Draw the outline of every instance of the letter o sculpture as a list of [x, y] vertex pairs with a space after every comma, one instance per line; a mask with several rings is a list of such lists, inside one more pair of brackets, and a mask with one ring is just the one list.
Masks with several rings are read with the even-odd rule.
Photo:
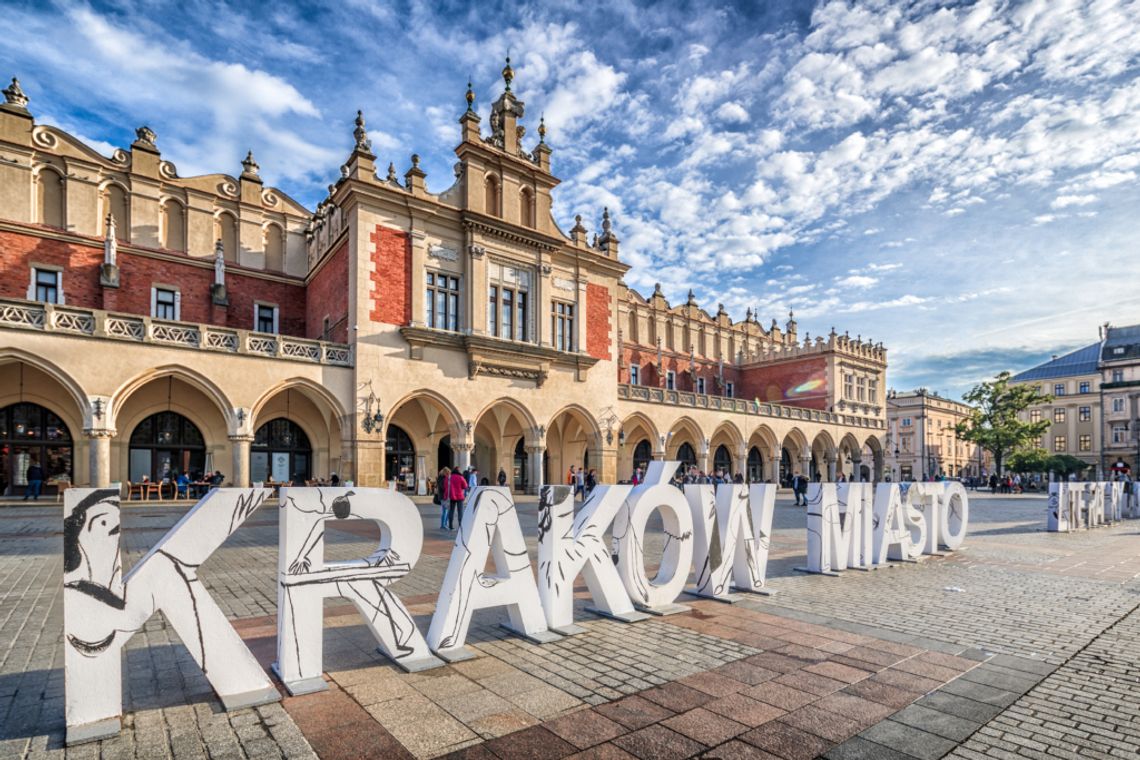
[[[618, 572], [632, 600], [639, 606], [654, 608], [670, 605], [683, 590], [687, 581], [693, 557], [692, 519], [686, 499], [679, 489], [665, 482], [643, 486], [643, 491], [631, 493], [626, 530], [618, 539]], [[660, 566], [655, 577], [649, 580], [645, 568], [644, 536], [647, 522], [651, 514], [660, 509], [666, 541]]]
[[948, 549], [955, 550], [961, 547], [967, 532], [969, 515], [968, 495], [960, 482], [948, 482], [944, 492], [941, 513], [941, 536], [942, 542]]

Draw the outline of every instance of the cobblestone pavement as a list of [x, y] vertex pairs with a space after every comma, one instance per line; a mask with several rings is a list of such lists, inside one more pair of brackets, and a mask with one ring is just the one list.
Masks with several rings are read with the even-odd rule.
[[[804, 512], [779, 499], [769, 569], [774, 597], [751, 597], [735, 605], [681, 598], [693, 611], [628, 626], [587, 614], [585, 588], [579, 588], [578, 617], [588, 632], [540, 647], [505, 634], [498, 611], [478, 611], [470, 631], [476, 659], [417, 674], [404, 674], [382, 659], [352, 606], [333, 600], [326, 605], [325, 662], [330, 691], [226, 714], [174, 632], [157, 616], [124, 648], [124, 726], [119, 738], [63, 749], [61, 509], [58, 505], [0, 508], [0, 758], [77, 758], [432, 757], [456, 751], [481, 758], [558, 757], [584, 752], [596, 757], [886, 757], [1133, 757], [1140, 753], [1140, 666], [1134, 649], [1140, 633], [1140, 521], [1068, 536], [1044, 533], [1044, 498], [971, 496], [971, 531], [963, 551], [915, 564], [836, 578], [795, 574], [805, 549]], [[203, 581], [264, 666], [272, 662], [275, 647], [277, 522], [274, 511], [256, 513], [202, 568]], [[453, 537], [438, 530], [433, 506], [424, 503], [425, 551], [413, 573], [394, 587], [426, 631]], [[129, 567], [178, 519], [186, 506], [132, 505], [123, 510], [124, 560]], [[375, 528], [357, 523], [348, 530], [328, 530], [329, 559], [365, 556], [377, 535]], [[535, 535], [534, 504], [521, 503], [524, 533]]]

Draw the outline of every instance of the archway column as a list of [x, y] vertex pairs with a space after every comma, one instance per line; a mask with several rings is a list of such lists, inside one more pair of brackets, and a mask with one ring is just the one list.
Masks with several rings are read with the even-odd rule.
[[742, 443], [737, 446], [733, 459], [733, 475], [739, 474], [744, 478], [747, 474], [747, 461], [748, 447]]
[[811, 469], [812, 455], [809, 453], [801, 456], [801, 472], [809, 481], [813, 480], [814, 476]]
[[544, 473], [543, 462], [546, 449], [544, 444], [526, 445], [527, 460], [529, 472], [528, 481], [528, 494], [538, 494], [544, 484], [543, 479]]
[[666, 436], [659, 436], [657, 440], [655, 440], [652, 449], [652, 459], [656, 461], [663, 461], [666, 456]]
[[470, 467], [473, 448], [473, 444], [469, 443], [453, 443], [452, 448], [456, 469], [463, 471]]
[[826, 463], [826, 478], [827, 482], [835, 482], [837, 474], [837, 454], [833, 451], [824, 452], [824, 459]]
[[245, 488], [250, 486], [249, 467], [251, 448], [254, 436], [250, 435], [232, 435], [228, 437], [231, 443], [232, 461], [232, 470], [231, 483], [233, 487]]
[[698, 454], [698, 468], [702, 473], [709, 474], [710, 470], [709, 466], [710, 454], [710, 444], [709, 439], [705, 438], [699, 442], [700, 448]]
[[427, 462], [429, 454], [428, 450], [422, 450], [416, 449], [414, 463], [415, 471], [415, 493], [418, 495], [427, 495], [427, 482], [429, 478], [429, 473], [427, 467]]
[[853, 453], [851, 457], [852, 469], [852, 473], [854, 482], [862, 482], [861, 461], [861, 455]]
[[782, 448], [778, 447], [769, 451], [767, 460], [763, 463], [762, 478], [765, 482], [780, 485], [779, 480], [780, 469], [782, 462]]
[[111, 442], [116, 433], [114, 429], [100, 428], [91, 428], [83, 431], [87, 438], [89, 461], [89, 486], [99, 488], [110, 486], [111, 481]]

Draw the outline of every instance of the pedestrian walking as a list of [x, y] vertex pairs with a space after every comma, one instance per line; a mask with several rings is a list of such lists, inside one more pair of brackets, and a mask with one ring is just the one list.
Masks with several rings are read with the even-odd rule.
[[449, 483], [451, 472], [450, 468], [444, 467], [439, 471], [434, 491], [433, 502], [441, 508], [440, 515], [440, 529], [443, 530], [447, 529], [447, 523], [450, 505], [449, 490]]

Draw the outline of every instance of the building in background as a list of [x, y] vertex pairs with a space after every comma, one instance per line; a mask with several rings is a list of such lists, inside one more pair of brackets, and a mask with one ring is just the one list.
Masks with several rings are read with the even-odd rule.
[[910, 392], [902, 393], [891, 390], [887, 396], [887, 469], [892, 479], [906, 481], [927, 479], [940, 476], [949, 478], [980, 477], [992, 471], [989, 453], [972, 443], [958, 439], [954, 427], [969, 416], [971, 407], [965, 403], [945, 398], [924, 388]]
[[795, 320], [763, 327], [752, 313], [736, 323], [721, 308], [712, 316], [693, 300], [672, 307], [658, 290], [647, 299], [624, 284], [617, 229], [606, 210], [593, 236], [579, 214], [566, 234], [552, 216], [551, 148], [540, 119], [535, 140], [526, 137], [523, 103], [512, 93], [509, 64], [486, 131], [468, 90], [454, 175], [443, 192], [430, 192], [417, 155], [402, 174], [374, 154], [362, 113], [356, 116], [353, 147], [315, 212], [264, 184], [252, 153], [241, 162], [241, 173], [185, 177], [161, 154], [156, 132], [141, 126], [131, 147], [106, 157], [61, 129], [36, 123], [17, 81], [5, 89], [0, 112], [0, 477], [0, 495], [21, 495], [30, 463], [39, 463], [53, 483], [104, 484], [220, 470], [232, 484], [337, 475], [365, 486], [392, 481], [421, 492], [442, 466], [475, 467], [493, 482], [501, 469], [515, 489], [533, 492], [543, 483], [564, 481], [568, 467], [595, 468], [602, 483], [629, 479], [636, 468], [663, 457], [771, 483], [801, 472], [823, 479], [880, 477], [883, 463], [885, 347], [840, 333], [800, 337]]
[[1125, 467], [1135, 475], [1137, 471], [1140, 440], [1140, 325], [1116, 327], [1106, 324], [1100, 328], [1100, 340], [1013, 376], [1014, 383], [1036, 385], [1041, 392], [1053, 396], [1053, 401], [1029, 408], [1022, 416], [1029, 421], [1048, 420], [1053, 424], [1037, 444], [1051, 454], [1067, 454], [1088, 462], [1099, 479]]

